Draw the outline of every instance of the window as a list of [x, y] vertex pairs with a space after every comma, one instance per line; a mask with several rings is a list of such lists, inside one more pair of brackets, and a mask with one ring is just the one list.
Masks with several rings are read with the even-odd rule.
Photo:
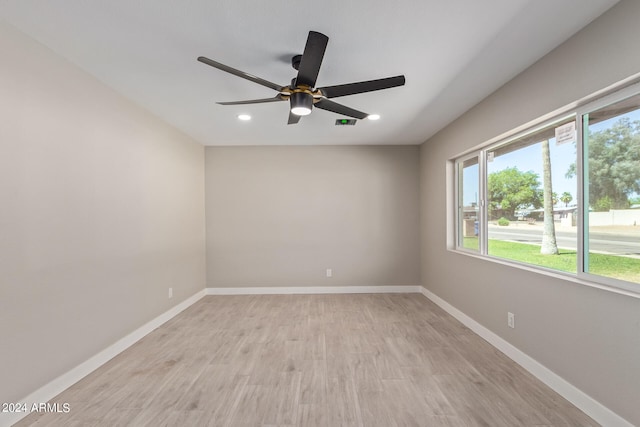
[[458, 207], [459, 211], [458, 216], [458, 228], [460, 232], [458, 235], [458, 243], [459, 247], [470, 250], [479, 251], [479, 198], [480, 192], [479, 181], [480, 177], [479, 168], [479, 161], [477, 155], [457, 162], [458, 178]]
[[640, 83], [572, 110], [565, 110], [565, 115], [493, 143], [455, 160], [456, 198], [456, 249], [571, 275], [609, 286], [640, 292]]
[[[576, 162], [575, 137], [555, 137], [567, 128], [570, 136], [575, 135], [575, 120], [573, 116], [492, 148], [486, 150], [487, 172], [487, 233], [488, 241], [487, 254], [556, 270], [576, 272], [577, 228], [575, 218], [577, 207], [575, 202], [577, 185], [575, 176], [568, 177], [567, 173]], [[559, 256], [550, 257], [551, 253]]]
[[582, 115], [583, 129], [584, 198], [583, 207], [585, 213], [584, 242], [584, 273], [629, 282], [640, 283], [640, 94], [602, 107]]

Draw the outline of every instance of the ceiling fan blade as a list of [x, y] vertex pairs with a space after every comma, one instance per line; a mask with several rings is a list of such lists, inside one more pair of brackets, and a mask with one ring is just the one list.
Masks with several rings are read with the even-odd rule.
[[403, 74], [398, 76], [367, 81], [324, 87], [319, 89], [326, 98], [332, 98], [367, 92], [381, 90], [404, 85], [405, 83], [405, 78]]
[[299, 66], [296, 81], [296, 85], [306, 85], [313, 88], [315, 85], [328, 41], [328, 37], [320, 32], [310, 31], [308, 37], [302, 57]]
[[276, 97], [260, 99], [248, 100], [240, 101], [220, 102], [216, 102], [217, 104], [224, 105], [239, 105], [250, 104], [267, 103], [280, 101], [284, 101], [284, 99], [279, 93]]
[[343, 105], [326, 99], [323, 99], [314, 104], [314, 108], [315, 107], [328, 111], [355, 118], [359, 119], [363, 119], [367, 118], [368, 114], [362, 112]]
[[300, 121], [301, 117], [301, 116], [289, 112], [288, 125], [292, 124], [296, 124]]
[[280, 91], [283, 87], [281, 86], [263, 79], [252, 75], [231, 67], [210, 59], [202, 56], [197, 58], [197, 60], [203, 63], [213, 67], [237, 76], [248, 80], [261, 85], [268, 87], [277, 91]]

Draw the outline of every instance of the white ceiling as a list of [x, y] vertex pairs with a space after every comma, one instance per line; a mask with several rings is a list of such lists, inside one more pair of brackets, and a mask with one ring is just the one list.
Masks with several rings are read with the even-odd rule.
[[[618, 0], [327, 0], [323, 1], [251, 0], [121, 0], [99, 1], [73, 0], [0, 0], [0, 18], [62, 55], [130, 99], [205, 145], [342, 144], [419, 144], [614, 5]], [[333, 99], [365, 113], [382, 115], [378, 122], [364, 120], [351, 127], [334, 127], [336, 114], [316, 109], [296, 125], [287, 125], [288, 102], [240, 106], [219, 106], [214, 101], [231, 101], [276, 96], [272, 90], [197, 62], [196, 58], [202, 55], [284, 86], [297, 74], [290, 64], [291, 55], [302, 53], [309, 29], [321, 32], [330, 37], [317, 85], [325, 86], [405, 74], [407, 83], [403, 87]], [[240, 122], [236, 117], [240, 112], [253, 115], [251, 122]]]

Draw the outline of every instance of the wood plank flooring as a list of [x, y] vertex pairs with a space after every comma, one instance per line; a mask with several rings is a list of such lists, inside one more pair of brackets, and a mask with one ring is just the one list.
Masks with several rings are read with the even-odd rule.
[[595, 422], [420, 294], [357, 294], [339, 295], [207, 296], [51, 401], [70, 404], [69, 414], [31, 414], [16, 426], [198, 426], [259, 427], [286, 426], [324, 427], [463, 426], [597, 426]]

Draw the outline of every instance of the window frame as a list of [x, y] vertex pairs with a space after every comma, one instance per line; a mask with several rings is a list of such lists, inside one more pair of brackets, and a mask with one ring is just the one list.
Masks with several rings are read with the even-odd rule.
[[578, 175], [578, 209], [580, 221], [578, 223], [578, 264], [577, 277], [586, 281], [598, 283], [606, 286], [640, 294], [640, 283], [636, 283], [590, 273], [587, 271], [588, 251], [589, 216], [588, 197], [589, 191], [588, 187], [589, 183], [587, 178], [588, 170], [585, 166], [588, 162], [588, 152], [584, 146], [584, 137], [585, 125], [584, 116], [600, 109], [623, 101], [634, 96], [640, 95], [640, 83], [636, 83], [615, 91], [610, 92], [599, 98], [576, 108], [578, 141], [577, 148], [578, 159], [576, 171]]
[[[586, 170], [584, 165], [586, 152], [584, 145], [584, 115], [640, 94], [640, 79], [635, 76], [624, 81], [598, 92], [589, 97], [541, 117], [526, 124], [487, 141], [450, 159], [454, 173], [454, 242], [448, 249], [460, 253], [503, 264], [515, 266], [539, 273], [570, 280], [585, 285], [640, 298], [640, 283], [631, 282], [593, 274], [587, 272], [585, 252], [588, 244], [588, 208], [585, 196], [588, 192], [588, 180], [584, 174]], [[546, 128], [567, 120], [573, 116], [576, 126], [576, 177], [577, 226], [576, 241], [577, 249], [576, 264], [576, 273], [561, 271], [519, 261], [493, 256], [488, 253], [488, 232], [487, 153]], [[479, 187], [478, 236], [479, 246], [478, 250], [463, 248], [462, 241], [461, 218], [463, 206], [460, 206], [461, 189], [459, 180], [460, 168], [465, 161], [474, 157], [478, 158], [479, 172]]]
[[[480, 229], [484, 223], [484, 198], [482, 190], [483, 186], [482, 184], [484, 173], [483, 153], [480, 151], [473, 151], [455, 159], [454, 166], [454, 179], [456, 215], [455, 218], [455, 246], [457, 250], [477, 254], [482, 254], [484, 232]], [[461, 169], [465, 162], [476, 157], [478, 164], [478, 241], [478, 250], [467, 248], [462, 245], [464, 234], [461, 230], [461, 225], [464, 218], [464, 212], [463, 214], [464, 204], [460, 206], [460, 200], [463, 195], [460, 186], [460, 178], [462, 171]]]

